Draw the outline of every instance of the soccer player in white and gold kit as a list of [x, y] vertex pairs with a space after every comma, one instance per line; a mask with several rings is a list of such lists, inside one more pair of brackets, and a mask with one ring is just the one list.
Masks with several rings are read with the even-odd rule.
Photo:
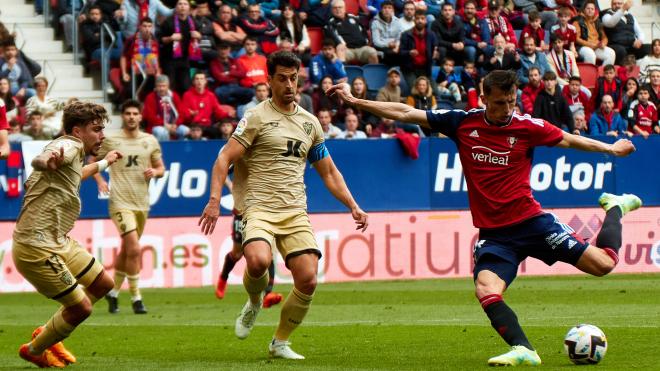
[[268, 69], [272, 98], [262, 102], [247, 112], [214, 164], [209, 202], [205, 208], [199, 222], [205, 234], [212, 233], [219, 214], [219, 201], [230, 164], [235, 164], [233, 196], [243, 209], [243, 248], [247, 265], [244, 277], [244, 284], [249, 298], [236, 321], [235, 332], [240, 339], [245, 339], [251, 331], [262, 304], [262, 293], [268, 282], [268, 267], [272, 260], [271, 246], [275, 244], [293, 277], [294, 287], [283, 304], [279, 325], [269, 346], [271, 357], [293, 359], [305, 359], [290, 348], [288, 339], [297, 326], [302, 322], [310, 306], [316, 286], [318, 262], [321, 255], [307, 213], [305, 188], [303, 178], [307, 161], [313, 165], [332, 194], [350, 210], [358, 229], [365, 230], [368, 224], [368, 216], [354, 200], [340, 173], [334, 164], [325, 145], [322, 128], [316, 117], [298, 106], [294, 99], [296, 91], [300, 60], [290, 52], [280, 51], [269, 55]]
[[60, 342], [70, 335], [76, 327], [91, 315], [93, 303], [110, 291], [113, 285], [112, 279], [90, 253], [68, 235], [80, 213], [81, 205], [79, 190], [81, 180], [103, 170], [122, 156], [118, 151], [109, 151], [103, 160], [84, 166], [84, 155], [96, 155], [104, 138], [103, 129], [108, 118], [104, 106], [77, 101], [64, 107], [63, 124], [65, 135], [51, 142], [32, 162], [33, 171], [25, 184], [25, 196], [13, 235], [12, 255], [17, 270], [44, 296], [59, 301], [62, 305], [44, 326], [34, 331], [32, 341], [21, 346], [18, 353], [21, 357], [41, 367], [62, 367], [77, 360]]
[[[127, 278], [132, 301], [132, 307], [135, 314], [146, 314], [147, 310], [143, 303], [138, 284], [141, 265], [141, 253], [139, 241], [144, 229], [150, 207], [148, 188], [151, 179], [162, 177], [165, 171], [160, 145], [153, 135], [140, 131], [139, 125], [142, 119], [140, 102], [129, 100], [121, 105], [122, 125], [121, 130], [107, 137], [99, 153], [99, 157], [112, 150], [119, 150], [124, 156], [110, 171], [110, 190], [109, 213], [121, 237], [121, 247], [114, 266], [114, 288], [106, 295], [110, 313], [118, 313], [118, 295], [124, 280]], [[108, 192], [108, 185], [99, 173], [95, 178], [101, 192]]]

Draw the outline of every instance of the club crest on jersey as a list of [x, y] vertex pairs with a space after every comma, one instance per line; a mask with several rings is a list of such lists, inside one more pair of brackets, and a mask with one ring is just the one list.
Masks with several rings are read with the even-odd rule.
[[515, 137], [510, 136], [510, 137], [507, 138], [507, 142], [509, 143], [511, 149], [514, 145], [515, 145], [518, 139]]
[[303, 127], [307, 135], [311, 135], [312, 130], [313, 126], [313, 124], [309, 122], [304, 122]]

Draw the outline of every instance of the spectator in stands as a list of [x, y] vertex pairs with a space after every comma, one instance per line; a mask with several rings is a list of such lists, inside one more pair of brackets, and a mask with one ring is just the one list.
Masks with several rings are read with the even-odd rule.
[[534, 108], [532, 113], [532, 117], [541, 118], [570, 133], [573, 133], [574, 127], [573, 115], [565, 99], [557, 88], [557, 77], [555, 73], [551, 71], [547, 71], [543, 76], [544, 89], [539, 93], [534, 102]]
[[0, 77], [6, 77], [9, 83], [12, 96], [22, 101], [31, 97], [35, 94], [35, 90], [32, 88], [33, 82], [32, 77], [28, 68], [23, 59], [19, 57], [19, 52], [13, 39], [5, 40], [3, 58], [0, 58]]
[[596, 11], [596, 0], [587, 0], [584, 4], [580, 14], [574, 18], [573, 24], [577, 33], [576, 38], [576, 42], [579, 47], [578, 51], [579, 55], [585, 63], [595, 64], [597, 59], [603, 60], [603, 65], [614, 64], [616, 59], [616, 55], [614, 50], [607, 46], [609, 41], [599, 17]]
[[16, 119], [9, 121], [9, 125], [8, 136], [7, 138], [10, 143], [18, 143], [26, 141], [30, 141], [34, 139], [28, 135], [23, 133], [20, 123]]
[[573, 134], [583, 136], [588, 134], [587, 120], [584, 111], [579, 110], [574, 112], [573, 116], [574, 120], [574, 127]]
[[23, 132], [34, 140], [52, 140], [53, 136], [48, 133], [44, 131], [43, 116], [42, 112], [37, 110], [30, 113], [29, 112], [26, 124], [23, 128]]
[[267, 69], [267, 60], [265, 56], [257, 53], [257, 39], [252, 36], [247, 36], [244, 40], [244, 46], [245, 54], [238, 58], [238, 63], [245, 72], [245, 77], [239, 82], [242, 87], [254, 88], [257, 83], [267, 83], [268, 74]]
[[441, 99], [453, 99], [454, 102], [461, 102], [461, 91], [459, 85], [462, 84], [461, 71], [457, 73], [454, 67], [456, 62], [450, 57], [446, 57], [443, 61], [436, 81], [438, 94]]
[[620, 112], [622, 105], [622, 82], [616, 75], [615, 67], [611, 65], [605, 65], [603, 72], [604, 76], [598, 77], [595, 90], [593, 107], [600, 107], [603, 96], [609, 95], [613, 102], [613, 111]]
[[[73, 48], [73, 25], [81, 11], [83, 7], [83, 3], [82, 0], [59, 0], [57, 3], [57, 7], [55, 10], [55, 17], [59, 22], [64, 32], [64, 38], [66, 50], [70, 52]], [[75, 7], [75, 17], [73, 13]]]
[[333, 83], [335, 84], [347, 81], [347, 75], [344, 68], [344, 64], [338, 57], [336, 51], [334, 39], [327, 38], [324, 39], [321, 52], [312, 59], [310, 67], [310, 77], [313, 85], [318, 85], [323, 77], [328, 76], [332, 77]]
[[237, 118], [243, 118], [246, 111], [256, 106], [260, 103], [268, 99], [269, 95], [269, 88], [267, 83], [263, 82], [260, 82], [255, 85], [255, 94], [251, 101], [244, 105], [237, 106]]
[[310, 50], [311, 43], [306, 26], [291, 4], [285, 4], [282, 13], [278, 27], [280, 31], [280, 35], [278, 38], [278, 45], [280, 40], [283, 38], [288, 38], [293, 42], [294, 52], [301, 60], [304, 65], [309, 65], [311, 57]]
[[226, 43], [231, 46], [233, 57], [238, 57], [237, 53], [242, 47], [246, 34], [233, 20], [232, 11], [230, 6], [226, 4], [220, 6], [218, 13], [218, 19], [213, 24], [215, 36], [222, 42]]
[[568, 23], [572, 17], [571, 10], [567, 7], [561, 7], [558, 12], [559, 16], [559, 23], [554, 25], [550, 29], [550, 35], [554, 34], [561, 38], [564, 42], [564, 48], [572, 52], [574, 57], [578, 58], [578, 53], [576, 49], [577, 30], [575, 25]]
[[389, 0], [385, 0], [381, 5], [381, 11], [373, 18], [371, 25], [371, 34], [374, 46], [377, 50], [383, 53], [383, 63], [389, 66], [394, 66], [400, 64], [399, 56], [400, 40], [401, 35], [404, 30], [401, 22], [398, 18], [394, 16], [394, 6], [393, 2]]
[[437, 103], [435, 97], [431, 88], [430, 80], [425, 76], [421, 76], [416, 79], [411, 92], [407, 99], [407, 104], [415, 108], [423, 110], [429, 110], [437, 108]]
[[621, 65], [624, 59], [627, 54], [634, 54], [638, 60], [649, 54], [650, 49], [649, 45], [644, 45], [644, 34], [637, 21], [628, 11], [633, 5], [633, 0], [611, 0], [611, 8], [602, 12], [601, 19], [607, 36], [609, 40], [609, 46], [615, 51], [616, 57], [616, 64]]
[[205, 73], [201, 71], [197, 71], [194, 76], [193, 81], [193, 86], [183, 95], [179, 119], [179, 123], [186, 125], [197, 124], [203, 127], [204, 135], [209, 138], [215, 138], [219, 135], [219, 130], [215, 124], [218, 121], [229, 116], [227, 112], [221, 107], [214, 93], [206, 88], [208, 82]]
[[622, 116], [626, 117], [627, 113], [632, 102], [637, 99], [638, 94], [638, 90], [640, 86], [639, 82], [634, 78], [631, 77], [626, 80], [624, 85], [622, 97], [622, 106], [621, 113], [622, 111]]
[[432, 76], [432, 69], [433, 61], [438, 58], [437, 39], [435, 33], [428, 31], [426, 26], [427, 22], [426, 14], [418, 9], [415, 14], [415, 27], [412, 29], [403, 33], [401, 37], [400, 50], [402, 61], [401, 70], [408, 86], [414, 86], [417, 77], [424, 76]]
[[394, 102], [401, 103], [402, 101], [400, 83], [401, 78], [400, 71], [393, 67], [388, 70], [387, 75], [387, 84], [380, 89], [379, 90], [376, 99], [378, 101], [390, 102]]
[[277, 38], [280, 34], [280, 31], [274, 23], [261, 15], [261, 9], [259, 4], [250, 4], [248, 6], [247, 15], [243, 16], [238, 19], [238, 25], [244, 30], [247, 35], [255, 38], [258, 42], [260, 50], [263, 54], [268, 55], [277, 50]]
[[487, 23], [491, 39], [494, 43], [494, 37], [497, 35], [503, 35], [506, 45], [506, 49], [513, 52], [516, 48], [517, 40], [514, 29], [508, 20], [500, 14], [502, 9], [501, 0], [489, 0], [488, 5], [488, 15], [485, 19]]
[[[101, 30], [103, 23], [102, 12], [100, 6], [96, 5], [92, 5], [89, 9], [89, 15], [86, 19], [80, 26], [80, 32], [82, 39], [82, 45], [88, 59], [95, 61], [101, 61]], [[110, 60], [118, 60], [121, 54], [121, 48], [116, 45], [109, 54]], [[110, 35], [106, 36], [105, 45], [107, 48], [110, 44]]]
[[534, 103], [539, 93], [544, 90], [544, 85], [539, 67], [535, 66], [529, 67], [528, 76], [528, 82], [522, 90], [521, 99], [522, 109], [522, 113], [531, 115], [534, 109]]
[[529, 71], [533, 67], [538, 67], [541, 76], [550, 69], [545, 53], [537, 52], [533, 38], [525, 38], [523, 44], [523, 52], [520, 56], [520, 60], [521, 66], [518, 72], [519, 81], [523, 84], [527, 84]]
[[560, 89], [567, 85], [571, 76], [580, 76], [578, 65], [572, 52], [567, 52], [564, 48], [564, 40], [556, 34], [552, 34], [550, 42], [551, 45], [551, 49], [547, 56], [551, 72], [552, 71], [556, 74]]
[[190, 129], [188, 134], [185, 138], [185, 140], [196, 141], [204, 141], [208, 139], [209, 138], [204, 137], [204, 132], [202, 127], [198, 124], [192, 124], [191, 126], [190, 124]]
[[660, 69], [655, 69], [650, 72], [650, 82], [646, 85], [649, 89], [650, 96], [650, 100], [657, 106], [655, 107], [660, 107]]
[[[353, 96], [359, 99], [373, 100], [375, 99], [374, 95], [369, 91], [367, 83], [364, 77], [358, 75], [351, 84], [351, 92]], [[344, 107], [346, 113], [345, 120], [347, 115], [351, 113], [356, 115], [358, 119], [359, 127], [363, 128], [367, 125], [375, 125], [379, 118], [367, 111], [363, 111], [354, 107]]]
[[184, 125], [177, 125], [178, 118], [181, 114], [181, 102], [178, 94], [170, 89], [170, 82], [167, 75], [160, 75], [156, 78], [155, 85], [155, 89], [146, 96], [143, 106], [142, 117], [146, 124], [146, 131], [153, 134], [159, 141], [165, 141], [172, 138], [181, 139], [185, 137], [189, 132], [189, 128]]
[[[300, 9], [305, 11], [300, 15], [304, 18], [304, 23], [310, 27], [325, 27], [332, 14], [331, 13], [331, 1], [327, 0], [323, 1], [309, 0], [301, 0], [302, 5]], [[306, 19], [302, 14], [307, 15]]]
[[324, 29], [325, 36], [333, 39], [337, 46], [337, 52], [339, 59], [345, 62], [356, 61], [360, 63], [378, 63], [378, 58], [376, 49], [368, 45], [369, 41], [366, 30], [361, 25], [358, 17], [351, 14], [347, 14], [345, 4], [343, 0], [332, 0], [332, 15]]
[[517, 9], [521, 9], [524, 13], [528, 15], [532, 12], [540, 12], [539, 14], [542, 22], [542, 26], [546, 29], [548, 29], [552, 26], [557, 23], [557, 14], [552, 10], [546, 8], [551, 8], [557, 5], [555, 1], [541, 0], [513, 0], [514, 5]]
[[571, 76], [569, 79], [569, 84], [564, 86], [562, 89], [562, 95], [567, 102], [571, 111], [574, 115], [578, 111], [583, 111], [588, 119], [592, 113], [591, 102], [591, 92], [587, 89], [582, 89], [581, 78], [577, 76]]
[[359, 121], [357, 115], [352, 113], [348, 113], [345, 118], [345, 130], [341, 134], [337, 136], [337, 138], [344, 139], [365, 139], [368, 137], [364, 131], [358, 129]]
[[398, 128], [395, 121], [387, 118], [382, 118], [379, 123], [376, 127], [372, 129], [370, 133], [366, 133], [370, 136], [368, 137], [379, 138], [394, 138], [397, 134], [405, 132], [402, 129]]
[[465, 45], [476, 49], [478, 57], [480, 55], [482, 61], [486, 58], [490, 58], [493, 54], [495, 50], [491, 44], [492, 42], [487, 22], [483, 19], [478, 18], [476, 4], [474, 0], [467, 0], [464, 5], [463, 22], [465, 30], [465, 37], [464, 41]]
[[646, 83], [650, 82], [650, 71], [655, 70], [660, 70], [660, 39], [654, 39], [651, 46], [651, 50], [650, 54], [638, 61], [637, 64], [639, 67], [640, 72], [639, 81], [641, 83]]
[[[522, 66], [521, 61], [521, 57], [516, 50], [508, 50], [506, 47], [506, 42], [504, 37], [500, 34], [494, 36], [493, 44], [495, 51], [493, 55], [484, 64], [484, 69], [489, 72], [495, 70], [520, 70]], [[527, 40], [533, 40], [530, 36]], [[540, 52], [534, 52], [541, 54]]]
[[403, 11], [401, 16], [399, 19], [401, 24], [402, 32], [408, 31], [414, 27], [415, 23], [414, 18], [416, 9], [414, 1], [408, 0], [403, 3]]
[[322, 108], [317, 112], [317, 117], [321, 126], [323, 130], [325, 139], [333, 139], [341, 137], [342, 133], [341, 129], [332, 124], [332, 116], [330, 111], [326, 108]]
[[545, 32], [541, 24], [541, 20], [539, 12], [534, 10], [534, 11], [529, 12], [528, 16], [529, 22], [523, 29], [521, 33], [520, 38], [518, 42], [519, 47], [522, 49], [523, 45], [523, 40], [528, 37], [533, 37], [537, 51], [545, 52], [549, 49], [544, 40], [545, 38]]
[[605, 135], [617, 137], [621, 137], [632, 136], [632, 133], [627, 131], [628, 124], [619, 113], [614, 110], [614, 102], [611, 96], [606, 94], [601, 99], [600, 109], [595, 111], [592, 115], [589, 121], [589, 135]]
[[44, 126], [43, 130], [51, 139], [60, 133], [62, 129], [62, 110], [64, 105], [59, 102], [55, 98], [47, 96], [48, 84], [48, 80], [44, 77], [40, 76], [35, 79], [34, 85], [36, 92], [34, 96], [27, 100], [26, 107], [27, 116], [29, 116], [34, 112], [39, 112]]
[[[135, 86], [139, 86], [144, 82], [142, 92], [149, 92], [153, 89], [156, 76], [161, 75], [162, 71], [159, 61], [159, 43], [153, 33], [154, 29], [153, 20], [148, 17], [144, 17], [140, 22], [139, 32], [133, 35], [126, 40], [123, 53], [120, 59], [120, 67], [124, 84], [124, 92], [128, 92], [131, 80], [131, 71], [135, 70], [135, 75], [137, 79]], [[142, 71], [146, 76], [146, 82], [143, 81]]]
[[254, 97], [254, 88], [241, 86], [240, 81], [246, 77], [246, 71], [242, 68], [242, 64], [230, 56], [231, 50], [230, 45], [226, 43], [221, 43], [218, 48], [218, 57], [210, 62], [210, 72], [214, 80], [217, 87], [215, 93], [220, 101], [231, 106], [236, 106], [246, 104]]
[[442, 6], [442, 13], [441, 17], [436, 19], [431, 26], [431, 30], [436, 34], [438, 41], [439, 59], [443, 61], [446, 57], [450, 57], [460, 65], [463, 65], [465, 61], [475, 62], [476, 58], [476, 48], [465, 45], [465, 28], [460, 17], [455, 14], [455, 8], [451, 3], [445, 2]]
[[649, 101], [650, 93], [647, 86], [643, 86], [638, 91], [638, 99], [631, 103], [627, 116], [629, 124], [635, 134], [641, 135], [645, 138], [654, 133], [660, 134], [660, 128], [658, 120], [658, 110], [654, 103]]
[[304, 79], [298, 78], [298, 87], [295, 98], [296, 103], [302, 108], [311, 113], [313, 113], [314, 109], [312, 97], [304, 91], [303, 87], [305, 83]]
[[[265, 17], [273, 21], [273, 22], [277, 22], [280, 18], [282, 13], [280, 9], [280, 0], [249, 0], [248, 3], [251, 4], [258, 4], [260, 7], [261, 16]], [[248, 5], [248, 12], [250, 8], [250, 5]]]
[[230, 139], [235, 127], [233, 120], [229, 118], [228, 118], [221, 120], [219, 127], [220, 127], [219, 131], [219, 135], [218, 139], [224, 140], [228, 140]]
[[199, 42], [201, 35], [197, 30], [199, 27], [190, 14], [190, 5], [189, 0], [178, 0], [174, 15], [164, 21], [161, 25], [161, 35], [160, 39], [162, 43], [161, 54], [161, 64], [165, 73], [168, 75], [175, 91], [181, 94], [190, 88], [190, 62], [196, 62], [202, 60], [201, 50], [199, 47]]
[[146, 17], [155, 20], [159, 18], [171, 17], [175, 11], [162, 4], [161, 0], [122, 0], [120, 9], [115, 13], [115, 17], [120, 25], [120, 29], [122, 33], [122, 37], [126, 38], [138, 32], [139, 25], [141, 20]]
[[467, 98], [467, 104], [466, 109], [481, 108], [486, 107], [480, 99], [481, 83], [481, 77], [475, 63], [471, 62], [466, 62], [461, 75], [462, 77], [462, 87], [464, 88]]
[[315, 111], [318, 112], [319, 110], [324, 108], [330, 111], [334, 122], [338, 123], [342, 121], [344, 116], [344, 106], [340, 99], [336, 95], [330, 96], [326, 95], [325, 91], [330, 88], [333, 84], [332, 78], [329, 76], [325, 76], [321, 81], [318, 88], [314, 89], [312, 97]]
[[17, 117], [19, 113], [18, 108], [18, 100], [12, 96], [11, 89], [9, 79], [6, 77], [0, 77], [0, 100], [4, 101], [6, 112], [6, 117], [7, 123]]
[[[214, 23], [212, 14], [207, 0], [196, 0], [196, 6], [194, 10], [194, 16], [195, 22], [198, 26], [197, 31], [200, 33], [201, 37], [199, 41], [199, 46], [201, 50], [203, 61], [207, 63], [216, 58], [218, 54], [216, 44], [214, 32]], [[202, 67], [206, 67], [203, 64]]]

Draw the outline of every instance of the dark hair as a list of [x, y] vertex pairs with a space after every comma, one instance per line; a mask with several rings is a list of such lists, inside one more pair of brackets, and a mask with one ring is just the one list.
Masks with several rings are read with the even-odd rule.
[[142, 25], [144, 23], [152, 23], [152, 24], [154, 23], [153, 19], [147, 16], [143, 18], [140, 21], [140, 25]]
[[325, 38], [322, 43], [322, 48], [328, 46], [336, 47], [336, 45], [335, 41], [331, 38]]
[[463, 5], [464, 9], [468, 4], [471, 4], [475, 6], [476, 9], [477, 5], [475, 0], [467, 0]]
[[12, 47], [17, 48], [15, 41], [15, 39], [12, 35], [11, 37], [9, 37], [3, 41], [2, 46], [3, 48], [7, 48]]
[[530, 66], [528, 70], [528, 75], [529, 77], [529, 73], [533, 70], [535, 70], [539, 72], [539, 75], [541, 71], [539, 67], [537, 66]]
[[552, 81], [557, 79], [557, 75], [552, 71], [546, 71], [543, 75], [543, 81]]
[[300, 44], [303, 37], [302, 31], [303, 29], [303, 22], [299, 14], [292, 5], [286, 3], [282, 8], [283, 12], [287, 7], [293, 11], [293, 17], [292, 21], [293, 25], [293, 34], [291, 34], [287, 25], [287, 20], [282, 16], [281, 16], [278, 24], [278, 28], [282, 37], [288, 36], [289, 39], [296, 44]]
[[139, 101], [131, 99], [125, 101], [121, 104], [120, 111], [122, 114], [129, 108], [137, 108], [139, 112], [142, 109], [141, 104]]
[[38, 109], [33, 111], [28, 114], [28, 119], [33, 117], [36, 116], [42, 116], [44, 115], [43, 112]]
[[8, 86], [9, 84], [9, 89], [5, 95], [0, 94], [0, 98], [4, 101], [6, 109], [7, 112], [13, 110], [16, 106], [16, 104], [13, 98], [13, 94], [11, 92], [11, 85], [8, 77], [1, 77], [0, 80], [7, 80]]
[[615, 67], [613, 66], [615, 65], [607, 64], [609, 65], [605, 65], [603, 69], [604, 73], [606, 71], [616, 71]]
[[99, 10], [99, 13], [100, 11], [102, 16], [103, 14], [103, 12], [101, 6], [97, 5], [99, 4], [95, 4], [89, 7], [88, 14], [91, 13], [92, 10]]
[[559, 35], [555, 33], [551, 33], [550, 38], [550, 44], [554, 45], [556, 42], [561, 41], [563, 42], [564, 40]]
[[71, 134], [74, 127], [79, 127], [83, 128], [94, 123], [104, 123], [108, 121], [108, 114], [103, 106], [95, 103], [78, 101], [71, 102], [64, 107], [63, 120], [63, 126], [65, 134]]
[[203, 70], [199, 69], [195, 71], [192, 77], [193, 77], [193, 79], [198, 75], [203, 75], [206, 79], [207, 75], [206, 72]]
[[444, 9], [446, 7], [452, 7], [450, 8], [454, 9], [454, 5], [452, 3], [448, 2], [444, 2], [441, 7], [441, 9]]
[[581, 83], [582, 81], [580, 77], [578, 76], [572, 75], [574, 76], [570, 76], [569, 81], [569, 82], [572, 81], [577, 81]]
[[528, 21], [531, 23], [533, 21], [541, 19], [539, 12], [536, 10], [531, 10], [528, 14]]
[[419, 16], [424, 16], [426, 19], [426, 12], [424, 10], [420, 9], [416, 9], [415, 12], [414, 16], [416, 17]]
[[269, 55], [267, 62], [267, 67], [269, 76], [275, 76], [276, 67], [280, 66], [288, 68], [294, 68], [297, 70], [299, 70], [301, 63], [300, 59], [294, 54], [290, 52], [286, 51], [278, 51]]
[[394, 2], [390, 0], [386, 0], [381, 3], [381, 10], [383, 6], [390, 6], [394, 7]]
[[[365, 78], [361, 76], [357, 76], [351, 83], [351, 92], [356, 98], [363, 99], [367, 99], [368, 90], [368, 86], [367, 82]], [[354, 89], [353, 84], [354, 84], [356, 80], [360, 80], [363, 82], [364, 86], [364, 92], [361, 94], [357, 94], [357, 93]]]
[[447, 62], [450, 61], [455, 65], [456, 63], [454, 59], [452, 57], [448, 56], [443, 59], [441, 64], [443, 65]]
[[249, 41], [253, 41], [258, 44], [258, 40], [255, 36], [249, 35], [247, 36], [246, 36], [243, 42], [243, 46], [244, 45]]
[[409, 4], [412, 4], [414, 7], [415, 5], [414, 1], [410, 0], [408, 0], [404, 2], [402, 7], [404, 7]]
[[650, 88], [648, 86], [644, 85], [643, 86], [639, 86], [636, 92], [637, 94], [642, 91], [647, 91], [645, 92], [650, 93]]
[[518, 79], [515, 71], [500, 70], [496, 70], [487, 74], [483, 81], [483, 91], [485, 95], [491, 94], [493, 87], [504, 92], [509, 92], [514, 89], [518, 86]]

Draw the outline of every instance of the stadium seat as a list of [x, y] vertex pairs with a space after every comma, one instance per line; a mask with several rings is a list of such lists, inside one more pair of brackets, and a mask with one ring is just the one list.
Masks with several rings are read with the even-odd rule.
[[589, 89], [595, 89], [597, 80], [599, 74], [598, 68], [593, 64], [589, 63], [585, 63], [579, 62], [578, 67], [582, 81], [582, 85]]
[[308, 31], [308, 35], [310, 39], [310, 47], [312, 55], [316, 55], [320, 52], [322, 48], [323, 38], [323, 30], [318, 27], [310, 27], [306, 30]]
[[360, 4], [358, 0], [345, 0], [345, 5], [347, 14], [352, 14], [356, 16], [358, 15], [360, 7]]
[[368, 90], [373, 92], [377, 92], [381, 88], [386, 85], [387, 81], [387, 73], [388, 67], [383, 64], [367, 64], [362, 66], [363, 74], [368, 86]]
[[359, 76], [361, 77], [364, 75], [362, 67], [359, 66], [347, 65], [346, 64], [345, 69], [348, 79], [348, 83], [352, 83], [355, 78]]
[[[516, 35], [516, 40], [520, 41], [521, 33], [522, 35], [522, 30], [514, 29], [515, 37]], [[546, 33], [547, 35], [547, 32]]]
[[436, 65], [432, 66], [432, 79], [433, 81], [437, 81], [437, 78], [439, 74], [440, 70], [440, 66], [434, 66]]
[[[401, 92], [401, 97], [406, 97], [411, 94], [410, 93], [411, 89], [408, 85], [406, 80], [403, 76], [403, 73], [400, 73], [400, 81], [399, 85]], [[400, 71], [400, 67], [395, 67], [396, 69]]]

